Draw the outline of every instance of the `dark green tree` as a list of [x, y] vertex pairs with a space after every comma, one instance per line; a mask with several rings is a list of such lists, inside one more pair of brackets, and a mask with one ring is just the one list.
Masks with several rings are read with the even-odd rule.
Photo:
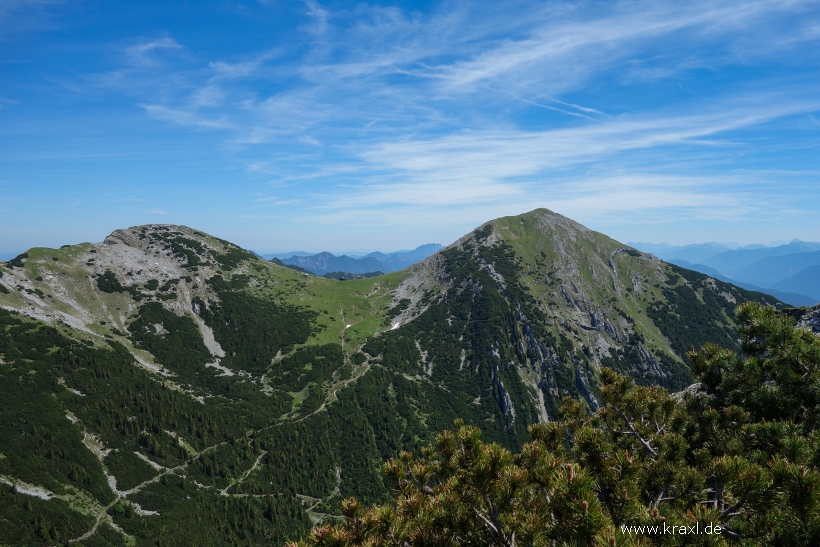
[[405, 452], [385, 463], [384, 474], [395, 483], [394, 502], [367, 508], [353, 498], [343, 504], [344, 522], [315, 527], [308, 539], [290, 547], [417, 546], [694, 545], [820, 545], [820, 471], [820, 434], [817, 426], [820, 415], [820, 340], [810, 332], [795, 328], [791, 319], [757, 303], [747, 303], [737, 309], [741, 351], [709, 345], [688, 354], [699, 383], [673, 396], [660, 387], [637, 387], [630, 379], [605, 368], [601, 373], [603, 407], [591, 416], [576, 400], [564, 400], [560, 421], [531, 426], [531, 441], [516, 455], [498, 445], [481, 442], [479, 429], [457, 420], [455, 432], [445, 431], [418, 456]]

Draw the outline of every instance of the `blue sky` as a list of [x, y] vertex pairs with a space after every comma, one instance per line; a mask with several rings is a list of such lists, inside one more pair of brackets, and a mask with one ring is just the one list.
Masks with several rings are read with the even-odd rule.
[[449, 243], [486, 220], [545, 206], [623, 241], [687, 243], [715, 240], [745, 243], [820, 237], [820, 2], [778, 1], [435, 2], [352, 3], [307, 1], [130, 2], [6, 0], [0, 3], [0, 256], [7, 257], [30, 247], [102, 240], [112, 229], [147, 223], [187, 224], [258, 251], [389, 251], [430, 242]]

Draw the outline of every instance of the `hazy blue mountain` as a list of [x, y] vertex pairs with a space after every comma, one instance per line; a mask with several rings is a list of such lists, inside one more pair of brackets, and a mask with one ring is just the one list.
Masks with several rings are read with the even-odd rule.
[[796, 253], [782, 256], [772, 256], [761, 259], [745, 267], [735, 275], [736, 279], [765, 287], [773, 287], [779, 282], [799, 273], [807, 267], [820, 265], [820, 251]]
[[278, 258], [275, 257], [270, 260], [270, 262], [277, 265], [286, 267], [300, 272], [309, 274], [313, 273], [308, 270], [299, 266], [285, 263]]
[[290, 258], [282, 259], [283, 264], [298, 266], [307, 270], [317, 275], [323, 275], [329, 272], [344, 272], [357, 274], [361, 274], [378, 271], [387, 272], [395, 270], [389, 268], [386, 264], [375, 258], [369, 257], [358, 259], [343, 255], [338, 257], [328, 252], [323, 252], [318, 254], [309, 256], [294, 256]]
[[391, 269], [384, 271], [397, 271], [402, 269], [421, 260], [443, 248], [442, 244], [429, 243], [412, 250], [402, 250], [391, 253], [387, 253], [375, 252], [367, 254], [366, 257], [370, 257], [378, 259]]
[[815, 265], [806, 268], [774, 285], [776, 289], [793, 292], [799, 292], [810, 295], [817, 300], [820, 300], [820, 265]]
[[267, 260], [271, 260], [275, 258], [283, 259], [286, 258], [290, 258], [294, 256], [310, 256], [314, 254], [309, 252], [301, 251], [290, 251], [292, 252], [280, 253], [270, 253], [264, 254], [254, 253]]
[[380, 261], [390, 269], [383, 271], [398, 271], [418, 261], [416, 260], [412, 260], [399, 252], [395, 253], [387, 254], [379, 252], [374, 252], [367, 255], [363, 258], [373, 258]]
[[740, 275], [744, 268], [762, 259], [769, 257], [780, 257], [791, 254], [811, 252], [820, 250], [820, 243], [806, 242], [795, 240], [788, 244], [772, 247], [764, 247], [753, 249], [748, 248], [725, 251], [701, 261], [701, 263], [717, 270], [728, 277], [740, 279]]
[[701, 263], [706, 259], [717, 254], [730, 250], [738, 246], [735, 245], [713, 242], [709, 242], [701, 244], [694, 244], [682, 246], [675, 246], [664, 243], [654, 244], [650, 243], [630, 242], [629, 245], [641, 250], [655, 255], [662, 259], [670, 262], [674, 259], [682, 260], [694, 264]]
[[[666, 261], [677, 264], [679, 260], [698, 267], [696, 271], [705, 272], [704, 268], [711, 268], [709, 275], [719, 274], [735, 282], [739, 281], [757, 286], [770, 286], [779, 281], [797, 273], [803, 268], [820, 263], [820, 243], [801, 241], [796, 239], [788, 243], [774, 246], [755, 244], [739, 247], [730, 243], [711, 242], [681, 246], [675, 246], [664, 243], [649, 243], [633, 242], [629, 244], [645, 252], [651, 253]], [[809, 256], [817, 251], [817, 255]]]
[[421, 260], [443, 248], [442, 244], [432, 243], [427, 243], [429, 244], [422, 245], [412, 250], [401, 250], [390, 254], [395, 255], [401, 255], [415, 262]]
[[731, 283], [747, 290], [765, 293], [793, 306], [812, 306], [820, 302], [820, 298], [810, 296], [806, 293], [799, 293], [791, 289], [780, 290], [771, 288], [765, 288], [752, 284], [730, 279], [713, 268], [700, 264], [692, 264], [683, 260], [674, 259], [669, 261], [671, 263], [687, 269], [695, 271], [725, 282]]
[[443, 247], [441, 244], [429, 243], [412, 250], [403, 250], [391, 253], [373, 252], [363, 256], [336, 256], [328, 252], [316, 254], [300, 253], [292, 253], [291, 256], [277, 255], [273, 258], [279, 259], [284, 265], [298, 266], [318, 275], [324, 275], [331, 272], [338, 272], [356, 274], [379, 272], [387, 273], [401, 270], [431, 255]]

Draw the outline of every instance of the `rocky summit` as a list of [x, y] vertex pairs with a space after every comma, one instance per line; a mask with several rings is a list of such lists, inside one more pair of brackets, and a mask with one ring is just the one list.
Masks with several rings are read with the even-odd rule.
[[545, 209], [490, 221], [410, 268], [377, 277], [341, 281], [313, 276], [269, 262], [226, 241], [183, 226], [153, 225], [117, 230], [101, 243], [33, 249], [0, 266], [0, 378], [6, 390], [0, 404], [0, 545], [49, 545], [69, 541], [87, 545], [276, 545], [304, 536], [313, 524], [338, 516], [341, 499], [354, 495], [368, 504], [388, 499], [390, 487], [380, 474], [380, 463], [404, 450], [418, 451], [457, 418], [480, 426], [486, 439], [514, 449], [526, 441], [528, 425], [553, 419], [564, 396], [576, 398], [593, 411], [597, 406], [600, 368], [610, 367], [644, 384], [659, 384], [674, 392], [693, 382], [684, 353], [708, 341], [735, 347], [733, 309], [749, 299], [782, 308], [779, 301], [658, 260]]

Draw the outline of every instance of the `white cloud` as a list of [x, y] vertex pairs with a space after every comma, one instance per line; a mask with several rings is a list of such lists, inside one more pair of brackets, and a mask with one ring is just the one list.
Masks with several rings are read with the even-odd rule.
[[173, 109], [161, 105], [151, 104], [141, 104], [140, 106], [147, 112], [156, 118], [181, 125], [213, 129], [226, 129], [232, 126], [226, 119], [208, 119], [195, 112]]
[[209, 66], [214, 71], [215, 75], [221, 77], [236, 78], [245, 77], [253, 74], [260, 64], [259, 61], [253, 60], [255, 61], [250, 61], [232, 64], [220, 61], [210, 63]]
[[[148, 41], [127, 48], [125, 67], [102, 76], [99, 85], [127, 91], [150, 116], [182, 126], [218, 130], [221, 148], [248, 178], [269, 175], [279, 184], [300, 185], [302, 194], [257, 199], [270, 205], [303, 204], [319, 218], [335, 222], [365, 214], [389, 222], [449, 207], [462, 219], [496, 209], [510, 212], [545, 204], [575, 214], [585, 213], [610, 222], [627, 212], [660, 222], [676, 218], [740, 218], [760, 209], [786, 206], [738, 189], [738, 179], [704, 173], [722, 162], [775, 145], [747, 138], [755, 128], [798, 114], [806, 115], [806, 127], [817, 123], [810, 115], [820, 108], [812, 80], [728, 80], [708, 91], [684, 89], [687, 73], [749, 67], [789, 50], [793, 60], [820, 58], [810, 47], [818, 37], [818, 12], [809, 1], [620, 1], [591, 5], [576, 3], [443, 4], [438, 11], [421, 14], [365, 5], [336, 11], [313, 0], [306, 0], [307, 34], [289, 34], [290, 43], [275, 42], [251, 54], [193, 63], [183, 55], [160, 55], [186, 50], [171, 37]], [[647, 97], [643, 106], [617, 95], [632, 92]], [[599, 86], [595, 104], [583, 92], [586, 86]]]
[[279, 197], [271, 196], [262, 196], [256, 198], [256, 201], [271, 205], [280, 206], [285, 205], [289, 205], [301, 202], [303, 200], [295, 199], [283, 199]]
[[309, 27], [309, 30], [314, 34], [320, 35], [326, 32], [328, 25], [328, 20], [330, 13], [316, 0], [303, 0], [308, 9], [307, 14], [310, 17], [314, 20], [314, 24]]
[[624, 116], [579, 126], [535, 132], [512, 129], [465, 131], [430, 139], [410, 139], [381, 143], [362, 153], [362, 157], [377, 167], [421, 174], [428, 182], [431, 177], [441, 180], [461, 180], [468, 184], [470, 180], [489, 177], [497, 180], [536, 175], [550, 169], [558, 169], [587, 162], [607, 160], [619, 152], [684, 144], [693, 145], [726, 146], [731, 144], [717, 139], [721, 133], [751, 126], [788, 115], [811, 112], [820, 108], [820, 101], [794, 101], [774, 96], [736, 98], [734, 107], [723, 104], [715, 104], [694, 115], [660, 115]]
[[44, 32], [54, 30], [59, 27], [59, 8], [67, 3], [63, 0], [3, 0], [0, 4], [0, 42], [7, 40], [25, 33], [34, 32]]
[[157, 60], [150, 55], [151, 52], [165, 50], [179, 50], [184, 48], [174, 40], [168, 37], [158, 39], [139, 43], [125, 48], [125, 53], [128, 60], [133, 66], [143, 66], [156, 64]]
[[[492, 108], [515, 101], [576, 116], [600, 117], [602, 108], [563, 100], [560, 95], [579, 88], [599, 74], [620, 66], [622, 77], [642, 80], [672, 78], [679, 72], [734, 62], [738, 58], [747, 58], [752, 49], [762, 54], [784, 38], [768, 29], [771, 20], [785, 20], [806, 6], [808, 2], [615, 2], [592, 9], [582, 5], [518, 3], [503, 7], [467, 4], [447, 7], [426, 16], [405, 14], [397, 9], [359, 5], [355, 10], [333, 13], [315, 0], [306, 0], [307, 14], [314, 23], [311, 28], [326, 34], [321, 41], [279, 45], [232, 62], [212, 60], [206, 68], [160, 65], [156, 52], [185, 49], [171, 37], [142, 42], [125, 49], [130, 68], [108, 73], [97, 84], [136, 89], [142, 103], [159, 105], [176, 112], [187, 111], [191, 116], [175, 116], [187, 126], [197, 109], [219, 107], [237, 133], [230, 138], [234, 145], [267, 143], [281, 135], [313, 131], [307, 138], [326, 142], [313, 128], [317, 125], [346, 123], [367, 130], [368, 134], [482, 127], [492, 118]], [[812, 40], [812, 17], [804, 17], [805, 32], [789, 39]], [[261, 79], [273, 85], [274, 91], [263, 94], [249, 81]], [[757, 40], [754, 48], [747, 46], [748, 36]], [[143, 73], [155, 67], [157, 75]], [[735, 44], [745, 44], [742, 52]]]
[[193, 108], [208, 107], [214, 107], [222, 104], [226, 94], [218, 87], [214, 85], [207, 85], [207, 86], [197, 89], [191, 96], [189, 105]]

